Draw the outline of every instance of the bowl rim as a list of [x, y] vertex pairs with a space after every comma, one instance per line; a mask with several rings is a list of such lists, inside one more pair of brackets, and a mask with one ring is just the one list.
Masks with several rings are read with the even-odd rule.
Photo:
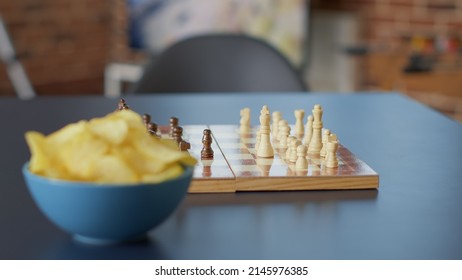
[[182, 180], [190, 176], [192, 177], [194, 166], [183, 165], [184, 169], [182, 173], [177, 177], [170, 179], [157, 183], [148, 183], [150, 182], [143, 183], [101, 183], [81, 181], [74, 181], [56, 178], [50, 178], [30, 172], [29, 167], [30, 161], [28, 161], [23, 164], [22, 171], [23, 175], [27, 177], [27, 176], [43, 182], [51, 183], [55, 185], [74, 186], [84, 187], [101, 188], [108, 188], [115, 187], [113, 188], [136, 187], [150, 186], [157, 185], [161, 185], [169, 182], [173, 182]]

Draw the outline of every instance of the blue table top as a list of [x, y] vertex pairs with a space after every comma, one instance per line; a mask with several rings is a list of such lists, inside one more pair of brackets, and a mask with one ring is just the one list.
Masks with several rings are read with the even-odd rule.
[[6, 98], [0, 100], [0, 125], [3, 131], [0, 141], [0, 174], [2, 181], [0, 188], [0, 259], [436, 259], [462, 259], [462, 125], [427, 107], [398, 94], [366, 93], [349, 95], [318, 93], [251, 93], [245, 94], [179, 94], [126, 96], [127, 103], [138, 112], [151, 114], [155, 122], [166, 125], [170, 116], [178, 116], [181, 124], [239, 124], [239, 109], [251, 107], [253, 124], [257, 124], [260, 107], [266, 103], [271, 111], [280, 110], [288, 121], [294, 121], [293, 110], [300, 109], [310, 110], [316, 102], [323, 105], [325, 126], [336, 132], [343, 144], [380, 174], [380, 188], [376, 190], [283, 192], [258, 192], [227, 194], [189, 194], [175, 214], [159, 227], [150, 232], [149, 239], [144, 242], [106, 247], [95, 247], [83, 245], [72, 240], [71, 236], [57, 228], [40, 213], [28, 194], [20, 172], [22, 164], [28, 160], [29, 154], [23, 135], [26, 130], [36, 130], [48, 133], [77, 120], [105, 115], [116, 108], [117, 100], [100, 97], [42, 97], [27, 101]]

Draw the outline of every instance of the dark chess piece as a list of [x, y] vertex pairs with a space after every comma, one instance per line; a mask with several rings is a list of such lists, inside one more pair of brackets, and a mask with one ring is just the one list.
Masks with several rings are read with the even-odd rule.
[[127, 110], [131, 109], [129, 107], [126, 103], [125, 99], [121, 98], [118, 103], [118, 111]]
[[147, 130], [148, 134], [152, 135], [153, 136], [160, 137], [157, 134], [157, 124], [153, 123], [149, 123], [147, 126]]
[[144, 123], [147, 128], [148, 126], [151, 122], [151, 116], [149, 114], [145, 114], [142, 116], [143, 122]]
[[174, 132], [174, 130], [177, 126], [178, 128], [179, 122], [178, 118], [174, 117], [171, 117], [169, 121], [170, 128], [169, 135], [171, 137], [175, 137], [173, 136]]
[[201, 151], [201, 159], [213, 159], [214, 153], [214, 152], [211, 147], [212, 141], [211, 130], [209, 129], [204, 129], [203, 133], [202, 144], [203, 142], [203, 147]]
[[190, 143], [187, 142], [182, 139], [183, 129], [182, 127], [178, 126], [173, 129], [173, 138], [178, 144], [180, 151], [186, 151], [191, 148]]

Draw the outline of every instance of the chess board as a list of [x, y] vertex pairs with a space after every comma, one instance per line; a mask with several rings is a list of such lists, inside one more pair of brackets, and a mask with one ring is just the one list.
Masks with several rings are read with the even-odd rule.
[[[275, 158], [258, 158], [254, 148], [256, 140], [256, 129], [252, 129], [248, 134], [240, 134], [238, 125], [194, 125], [190, 126], [184, 126], [183, 139], [191, 143], [190, 153], [199, 160], [195, 169], [189, 193], [208, 193], [250, 191], [275, 191], [298, 190], [333, 190], [356, 189], [374, 189], [379, 187], [379, 176], [375, 171], [349, 151], [346, 147], [340, 145], [337, 153], [339, 164], [337, 168], [325, 168], [323, 158], [316, 158], [308, 156], [309, 165], [307, 170], [295, 170], [295, 164], [286, 161], [285, 150], [275, 149]], [[203, 146], [202, 141], [203, 129], [210, 128], [213, 137], [212, 148], [214, 152], [214, 160], [201, 160], [200, 153]], [[161, 128], [164, 136], [168, 128]], [[273, 148], [277, 144], [273, 141]]]

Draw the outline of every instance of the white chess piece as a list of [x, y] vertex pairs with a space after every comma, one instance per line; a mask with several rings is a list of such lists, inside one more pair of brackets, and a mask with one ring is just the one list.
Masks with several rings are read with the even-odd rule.
[[335, 134], [328, 137], [328, 141], [326, 145], [327, 154], [325, 164], [326, 167], [330, 168], [334, 168], [338, 167], [337, 151], [338, 149], [338, 141], [336, 136]]
[[319, 153], [322, 147], [322, 134], [321, 136], [323, 125], [322, 121], [322, 117], [323, 111], [321, 105], [318, 104], [317, 103], [312, 111], [314, 119], [313, 124], [313, 132], [308, 148], [308, 153], [310, 154], [319, 155]]
[[276, 138], [276, 140], [278, 135], [279, 129], [279, 122], [282, 118], [282, 116], [281, 112], [277, 111], [274, 111], [272, 114], [272, 130], [271, 135], [272, 133], [272, 138]]
[[240, 120], [240, 132], [244, 134], [249, 133], [251, 125], [250, 122], [250, 109], [246, 107], [246, 108], [241, 109], [240, 112], [241, 119]]
[[297, 148], [297, 159], [295, 165], [295, 169], [301, 170], [308, 169], [308, 161], [306, 157], [307, 153], [307, 147], [304, 145], [299, 145]]
[[287, 139], [287, 150], [285, 156], [286, 159], [289, 159], [293, 148], [292, 143], [294, 141], [296, 141], [296, 137], [294, 136], [289, 136]]
[[290, 127], [287, 125], [286, 127], [285, 125], [281, 127], [280, 130], [281, 135], [279, 143], [279, 148], [283, 149], [287, 149], [288, 148], [287, 141], [288, 143], [288, 138], [290, 134]]
[[289, 161], [292, 163], [296, 163], [297, 159], [297, 149], [301, 144], [300, 140], [296, 139], [292, 141], [291, 146], [292, 144], [291, 152], [289, 157]]
[[284, 126], [288, 126], [288, 122], [285, 120], [281, 119], [278, 124], [278, 131], [277, 138], [275, 138], [279, 141], [280, 141], [282, 134], [282, 129]]
[[314, 116], [310, 115], [307, 117], [307, 121], [305, 131], [304, 140], [304, 145], [306, 145], [308, 147], [309, 144], [312, 136], [313, 130], [312, 125], [313, 127], [313, 117]]
[[256, 151], [257, 156], [259, 157], [270, 158], [274, 157], [274, 150], [271, 143], [270, 134], [270, 118], [269, 111], [266, 105], [262, 107], [260, 118], [260, 139], [259, 143], [258, 148]]
[[261, 140], [261, 129], [260, 127], [256, 133], [256, 136], [255, 151], [258, 151]]
[[303, 137], [304, 133], [303, 119], [305, 114], [305, 111], [302, 109], [298, 109], [300, 110], [295, 110], [294, 113], [296, 119], [295, 128], [295, 135], [299, 138], [301, 139]]
[[322, 135], [322, 147], [320, 152], [320, 156], [323, 157], [325, 157], [327, 152], [326, 151], [326, 145], [328, 141], [328, 137], [329, 137], [331, 133], [329, 129], [324, 129]]

